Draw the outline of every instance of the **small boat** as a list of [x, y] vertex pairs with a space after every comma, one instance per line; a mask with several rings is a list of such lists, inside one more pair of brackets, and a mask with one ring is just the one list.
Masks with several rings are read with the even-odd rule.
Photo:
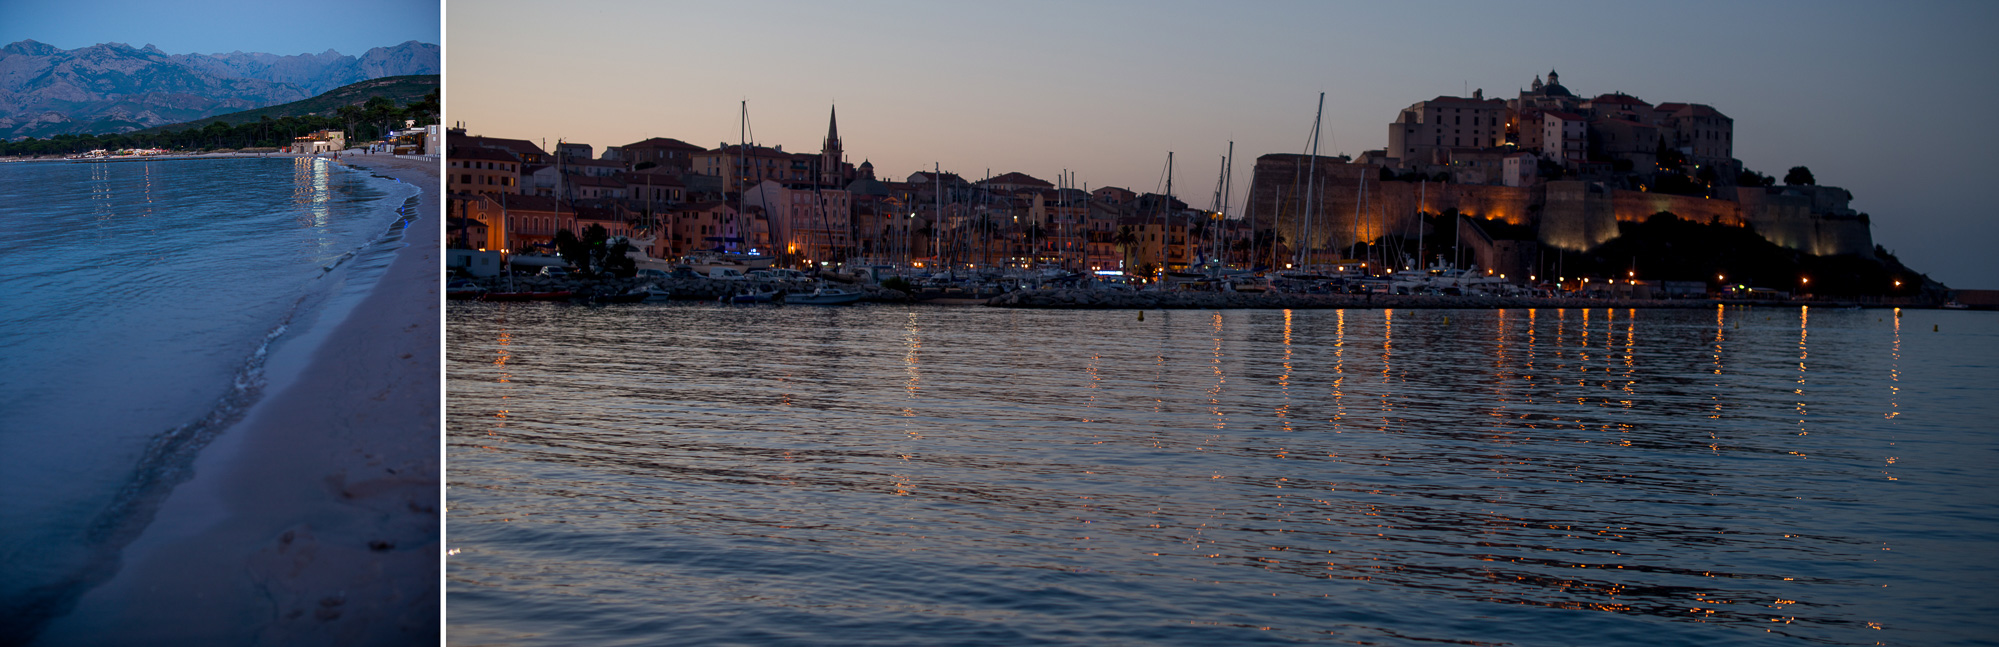
[[809, 294], [802, 294], [786, 295], [785, 300], [786, 304], [823, 305], [840, 305], [849, 304], [859, 301], [864, 295], [859, 292], [847, 290], [842, 288], [823, 285]]
[[567, 300], [573, 296], [573, 292], [566, 290], [557, 291], [501, 292], [488, 292], [481, 296], [479, 300], [488, 301], [506, 302], [521, 301], [544, 301]]
[[1941, 308], [1948, 309], [1967, 309], [1969, 307], [1955, 300], [1951, 300], [1941, 305]]
[[719, 300], [725, 303], [769, 303], [780, 296], [776, 290], [768, 286], [758, 286], [741, 288], [733, 293], [722, 296]]
[[672, 297], [672, 290], [660, 287], [656, 284], [647, 284], [637, 289], [647, 294], [644, 301], [653, 302], [670, 300]]
[[609, 303], [634, 303], [646, 301], [650, 295], [643, 289], [635, 289], [619, 294], [609, 294], [593, 295], [589, 298], [592, 303], [604, 304]]
[[468, 300], [477, 299], [488, 291], [484, 288], [471, 281], [466, 280], [452, 281], [446, 288], [446, 298], [452, 300]]

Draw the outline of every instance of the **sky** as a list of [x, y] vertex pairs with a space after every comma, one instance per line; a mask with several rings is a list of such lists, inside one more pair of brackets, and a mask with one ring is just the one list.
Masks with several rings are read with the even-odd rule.
[[1707, 103], [1733, 118], [1737, 156], [1748, 168], [1781, 178], [1793, 166], [1808, 166], [1820, 183], [1848, 188], [1855, 208], [1872, 216], [1874, 239], [1917, 269], [1958, 288], [1999, 288], [1999, 225], [1984, 156], [1999, 149], [1999, 130], [1981, 125], [1999, 96], [1998, 2], [1432, 2], [1416, 3], [1091, 1], [978, 3], [894, 2], [565, 2], [494, 0], [448, 16], [447, 115], [476, 134], [612, 146], [664, 135], [708, 147], [737, 140], [739, 106], [746, 101], [757, 143], [818, 152], [834, 105], [850, 162], [871, 161], [882, 176], [899, 178], [934, 165], [971, 177], [1017, 171], [1050, 180], [1067, 168], [1081, 184], [1160, 190], [1168, 151], [1175, 155], [1175, 193], [1197, 206], [1209, 205], [1228, 143], [1235, 142], [1237, 186], [1245, 188], [1256, 155], [1306, 150], [1318, 93], [1326, 92], [1323, 152], [1352, 154], [1385, 147], [1388, 127], [1402, 107], [1442, 95], [1513, 96], [1551, 68], [1578, 95], [1624, 92], [1647, 101]]
[[375, 47], [388, 47], [412, 40], [441, 45], [440, 0], [336, 0], [329, 2], [296, 2], [272, 0], [0, 0], [0, 45], [31, 39], [68, 50], [112, 41], [139, 47], [151, 44], [170, 54], [217, 54], [238, 51], [287, 55], [320, 53], [330, 49], [356, 57]]

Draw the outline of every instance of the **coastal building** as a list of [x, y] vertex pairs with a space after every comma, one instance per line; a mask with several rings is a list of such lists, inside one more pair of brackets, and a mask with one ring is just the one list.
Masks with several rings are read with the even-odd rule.
[[624, 183], [629, 199], [659, 205], [677, 203], [686, 199], [686, 186], [678, 172], [620, 172], [614, 178]]
[[764, 249], [751, 244], [748, 238], [745, 223], [734, 208], [722, 201], [708, 201], [680, 205], [671, 213], [671, 225], [656, 240], [654, 249], [649, 253], [656, 258], [672, 258], [699, 250], [718, 249], [744, 251], [753, 248]]
[[692, 153], [691, 158], [695, 171], [700, 174], [721, 177], [723, 191], [733, 193], [745, 190], [767, 180], [788, 183], [810, 182], [808, 164], [795, 164], [796, 156], [782, 152], [782, 147], [766, 147], [751, 145], [732, 145], [724, 143], [714, 149]]
[[1391, 159], [1396, 159], [1398, 168], [1412, 168], [1441, 163], [1439, 152], [1460, 148], [1488, 148], [1501, 146], [1504, 142], [1507, 107], [1505, 101], [1484, 99], [1481, 89], [1470, 98], [1443, 96], [1413, 104], [1401, 111], [1389, 126], [1389, 145], [1386, 150]]
[[569, 142], [558, 142], [555, 152], [556, 156], [566, 161], [592, 160], [594, 158], [592, 145]]
[[447, 131], [447, 150], [462, 150], [474, 148], [486, 148], [503, 150], [513, 155], [521, 164], [544, 164], [551, 163], [551, 157], [538, 146], [525, 140], [510, 139], [468, 135], [463, 128], [454, 128]]
[[490, 148], [468, 147], [451, 150], [447, 157], [447, 191], [455, 193], [500, 193], [515, 194], [520, 193], [521, 163], [514, 155], [504, 150]]
[[1732, 157], [1733, 120], [1708, 105], [1684, 103], [1663, 103], [1656, 107], [1661, 128], [1669, 144], [1675, 147], [1693, 164], [1714, 167], [1721, 171], [1719, 175], [1726, 179], [1731, 178], [1740, 170], [1740, 163]]
[[1561, 111], [1543, 111], [1541, 115], [1540, 154], [1542, 158], [1558, 162], [1568, 166], [1580, 165], [1586, 160], [1588, 118], [1580, 114]]
[[694, 171], [694, 154], [707, 151], [704, 148], [675, 139], [655, 137], [622, 146], [607, 147], [602, 159], [626, 163], [636, 170], [646, 170], [643, 168], [670, 168], [684, 174]]
[[1589, 155], [1592, 159], [1613, 161], [1615, 170], [1651, 172], [1657, 165], [1657, 152], [1660, 140], [1658, 127], [1627, 118], [1600, 118], [1588, 124], [1594, 136], [1589, 139], [1593, 147]]
[[590, 175], [576, 175], [566, 178], [572, 199], [581, 200], [621, 200], [629, 197], [626, 184], [615, 177]]
[[320, 130], [294, 139], [290, 152], [297, 154], [313, 154], [342, 151], [346, 149], [346, 136], [344, 131], [330, 130]]
[[1526, 150], [1507, 154], [1502, 161], [1501, 184], [1510, 187], [1527, 187], [1535, 183], [1539, 178], [1538, 168], [1539, 156]]
[[744, 207], [756, 206], [769, 215], [771, 237], [775, 249], [792, 259], [815, 264], [842, 260], [849, 256], [854, 248], [851, 197], [844, 189], [820, 187], [808, 184], [784, 184], [771, 180], [764, 180], [741, 194]]

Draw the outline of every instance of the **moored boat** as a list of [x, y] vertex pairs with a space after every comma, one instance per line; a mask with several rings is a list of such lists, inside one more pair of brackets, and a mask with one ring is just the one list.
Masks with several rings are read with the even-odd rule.
[[821, 305], [841, 305], [854, 303], [860, 300], [864, 295], [859, 292], [838, 287], [822, 285], [811, 293], [786, 295], [784, 300], [788, 304]]
[[573, 296], [573, 292], [566, 290], [551, 291], [499, 292], [488, 292], [481, 296], [479, 300], [504, 302], [521, 301], [543, 301], [566, 300]]

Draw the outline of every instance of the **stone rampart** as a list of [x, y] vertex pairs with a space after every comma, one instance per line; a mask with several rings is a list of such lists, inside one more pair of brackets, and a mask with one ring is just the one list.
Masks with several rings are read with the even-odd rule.
[[1317, 209], [1305, 209], [1306, 188], [1312, 183], [1294, 163], [1309, 161], [1298, 155], [1268, 155], [1258, 160], [1250, 206], [1258, 228], [1269, 227], [1273, 217], [1287, 245], [1295, 248], [1307, 235], [1306, 214], [1311, 214], [1309, 248], [1337, 253], [1357, 241], [1372, 241], [1387, 235], [1415, 236], [1418, 232], [1417, 210], [1438, 214], [1451, 209], [1470, 217], [1538, 227], [1538, 243], [1558, 249], [1584, 252], [1619, 236], [1618, 222], [1639, 222], [1664, 211], [1691, 222], [1752, 227], [1765, 238], [1782, 247], [1818, 255], [1857, 254], [1871, 257], [1873, 247], [1868, 220], [1845, 207], [1850, 194], [1836, 187], [1726, 188], [1715, 198], [1612, 189], [1594, 181], [1552, 181], [1536, 187], [1380, 181], [1381, 166], [1340, 162], [1335, 158], [1320, 158], [1316, 166], [1317, 184], [1309, 188]]

